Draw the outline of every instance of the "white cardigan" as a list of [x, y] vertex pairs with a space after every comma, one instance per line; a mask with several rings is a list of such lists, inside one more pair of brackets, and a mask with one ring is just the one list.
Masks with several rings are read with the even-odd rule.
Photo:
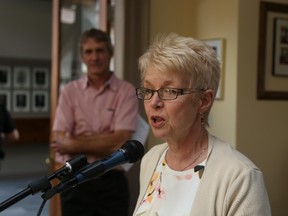
[[[208, 156], [205, 168], [193, 205], [190, 216], [270, 216], [271, 212], [269, 200], [264, 183], [262, 172], [246, 157], [235, 149], [230, 145], [209, 134], [209, 146], [211, 146], [211, 150]], [[167, 143], [155, 146], [146, 153], [141, 162], [140, 177], [140, 191], [134, 214], [135, 215], [141, 201], [142, 200], [151, 178], [161, 155], [167, 147]]]

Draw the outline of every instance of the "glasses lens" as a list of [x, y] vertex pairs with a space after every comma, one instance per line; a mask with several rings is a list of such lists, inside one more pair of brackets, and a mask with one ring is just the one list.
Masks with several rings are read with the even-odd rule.
[[136, 89], [136, 92], [138, 99], [143, 99], [141, 100], [148, 99], [149, 99], [150, 95], [149, 94], [148, 89], [143, 88], [140, 88]]
[[157, 90], [153, 90], [145, 88], [137, 88], [136, 90], [136, 94], [138, 98], [138, 99], [145, 100], [150, 100], [153, 95], [155, 91], [157, 92], [160, 99], [165, 100], [172, 100], [176, 99], [179, 93], [179, 89], [169, 88], [161, 88]]
[[163, 88], [158, 90], [159, 96], [161, 99], [166, 100], [172, 100], [177, 98], [178, 94], [178, 93], [177, 89], [167, 88]]

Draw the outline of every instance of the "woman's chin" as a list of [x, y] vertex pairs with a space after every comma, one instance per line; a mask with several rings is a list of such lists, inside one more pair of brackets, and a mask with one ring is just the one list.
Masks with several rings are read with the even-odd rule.
[[157, 129], [152, 129], [152, 131], [155, 137], [159, 139], [166, 140], [169, 135], [170, 134], [166, 131]]

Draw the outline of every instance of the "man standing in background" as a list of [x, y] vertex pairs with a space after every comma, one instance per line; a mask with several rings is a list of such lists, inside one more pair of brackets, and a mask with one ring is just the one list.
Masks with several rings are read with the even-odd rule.
[[[68, 159], [80, 154], [85, 154], [90, 163], [96, 160], [100, 160], [120, 148], [125, 141], [131, 138], [132, 134], [136, 129], [136, 122], [138, 111], [138, 103], [134, 86], [126, 81], [118, 79], [113, 72], [110, 71], [110, 62], [113, 55], [113, 49], [109, 35], [101, 30], [95, 29], [91, 29], [84, 32], [80, 39], [80, 49], [82, 61], [87, 67], [87, 74], [78, 80], [72, 81], [65, 86], [61, 92], [55, 118], [53, 129], [53, 140], [50, 147], [55, 151], [55, 162], [62, 166]], [[127, 179], [123, 170], [119, 168], [115, 168], [101, 176], [81, 184], [61, 194], [62, 210], [62, 216], [93, 216], [109, 216], [113, 215], [122, 216], [127, 216], [129, 208], [129, 191]]]

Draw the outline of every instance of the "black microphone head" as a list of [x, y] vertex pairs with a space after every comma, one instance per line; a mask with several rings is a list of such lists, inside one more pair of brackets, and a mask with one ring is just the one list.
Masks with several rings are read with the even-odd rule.
[[126, 156], [129, 162], [129, 163], [133, 163], [142, 158], [144, 154], [144, 147], [142, 143], [136, 140], [127, 140], [121, 147], [121, 148], [125, 153], [125, 158]]

